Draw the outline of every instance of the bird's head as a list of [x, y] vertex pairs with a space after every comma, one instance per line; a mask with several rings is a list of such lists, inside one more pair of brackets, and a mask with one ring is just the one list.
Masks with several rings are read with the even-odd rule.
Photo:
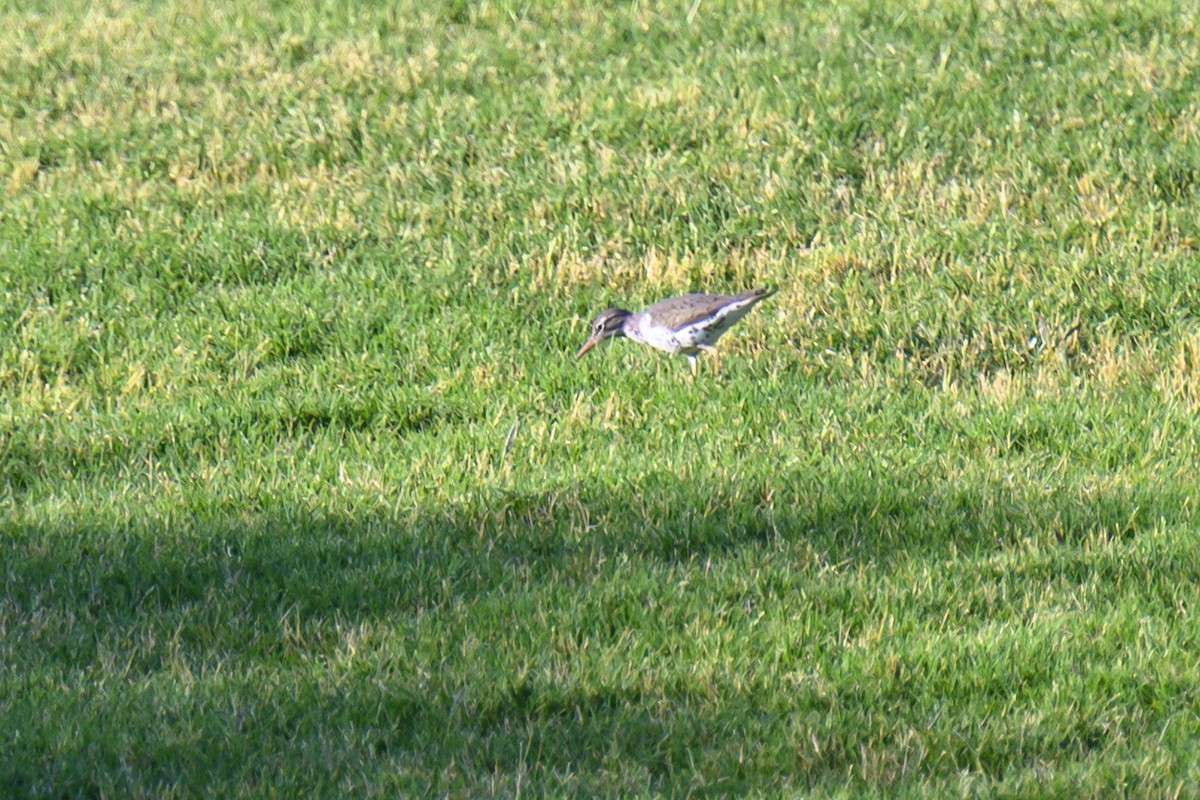
[[600, 313], [593, 323], [591, 336], [577, 354], [577, 358], [581, 357], [603, 340], [609, 338], [624, 335], [624, 326], [626, 319], [630, 316], [630, 312], [619, 308], [610, 308]]

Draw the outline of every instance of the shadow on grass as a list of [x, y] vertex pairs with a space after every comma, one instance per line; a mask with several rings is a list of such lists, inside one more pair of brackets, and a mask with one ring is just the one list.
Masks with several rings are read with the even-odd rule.
[[[624, 495], [597, 490], [496, 497], [485, 507], [444, 509], [410, 518], [330, 518], [285, 511], [242, 522], [193, 518], [170, 524], [44, 529], [8, 526], [3, 538], [3, 674], [0, 780], [28, 794], [160, 794], [167, 790], [341, 792], [374, 788], [435, 793], [517, 793], [525, 780], [546, 791], [638, 793], [737, 792], [753, 787], [813, 787], [852, 779], [894, 782], [928, 768], [949, 777], [969, 768], [1000, 775], [1033, 756], [1087, 755], [1075, 739], [1049, 754], [999, 747], [993, 763], [979, 760], [979, 741], [962, 735], [929, 766], [930, 749], [910, 738], [940, 707], [930, 698], [894, 700], [903, 713], [885, 725], [865, 723], [879, 697], [860, 693], [861, 708], [846, 708], [855, 686], [834, 687], [816, 673], [835, 670], [847, 631], [838, 629], [861, 582], [838, 586], [835, 575], [900, 568], [946, 571], [955, 560], [985, 561], [993, 554], [1117, 539], [1190, 520], [1186, 499], [1153, 492], [1057, 492], [1025, 497], [1001, 485], [966, 488], [844, 474], [806, 485], [799, 477], [789, 498], [746, 487], [688, 487], [669, 476], [651, 476]], [[717, 613], [738, 590], [761, 609], [778, 602], [803, 610], [803, 593], [820, 584], [834, 591], [824, 647], [780, 638], [796, 652], [781, 655], [751, 633], [750, 616], [730, 622]], [[746, 636], [747, 660], [742, 666], [707, 662], [689, 625]]]

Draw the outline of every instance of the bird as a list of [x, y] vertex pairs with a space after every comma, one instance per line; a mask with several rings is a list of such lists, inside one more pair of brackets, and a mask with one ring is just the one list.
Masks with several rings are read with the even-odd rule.
[[605, 339], [622, 336], [672, 354], [681, 353], [689, 357], [693, 378], [697, 370], [697, 357], [702, 351], [715, 352], [714, 346], [718, 339], [758, 303], [774, 294], [776, 290], [760, 288], [733, 295], [705, 294], [691, 294], [665, 299], [637, 313], [615, 307], [604, 310], [595, 319], [590, 337], [575, 357], [580, 358]]

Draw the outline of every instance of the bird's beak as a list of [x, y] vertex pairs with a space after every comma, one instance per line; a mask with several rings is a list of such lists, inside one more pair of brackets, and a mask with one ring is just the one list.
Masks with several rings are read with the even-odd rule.
[[589, 351], [596, 346], [600, 339], [593, 337], [587, 341], [577, 354], [576, 359], [580, 358]]

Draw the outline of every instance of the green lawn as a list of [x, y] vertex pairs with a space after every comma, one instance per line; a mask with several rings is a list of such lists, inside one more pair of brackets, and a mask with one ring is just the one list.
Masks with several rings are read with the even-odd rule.
[[[271, 2], [0, 0], [0, 795], [16, 797], [701, 796], [1196, 796], [1200, 782], [1200, 414], [1200, 9], [1190, 4], [1077, 2], [699, 2]], [[766, 284], [779, 290], [723, 340], [719, 373], [619, 340], [574, 361], [596, 311], [692, 291], [730, 292]]]

